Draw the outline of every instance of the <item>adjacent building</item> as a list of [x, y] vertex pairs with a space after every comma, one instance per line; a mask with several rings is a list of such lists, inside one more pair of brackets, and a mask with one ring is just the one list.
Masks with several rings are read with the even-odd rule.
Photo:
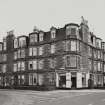
[[78, 88], [99, 87], [104, 87], [105, 83], [105, 43], [101, 39], [94, 35], [94, 33], [90, 32], [88, 27], [87, 22], [83, 17], [80, 25], [73, 23], [67, 24], [62, 28], [51, 27], [49, 32], [45, 32], [36, 28], [27, 36], [23, 35], [18, 37], [15, 37], [13, 31], [11, 31], [7, 33], [7, 37], [3, 39], [3, 42], [0, 42], [0, 87], [3, 88], [9, 87], [16, 88], [35, 88], [36, 90], [36, 87], [52, 88]]

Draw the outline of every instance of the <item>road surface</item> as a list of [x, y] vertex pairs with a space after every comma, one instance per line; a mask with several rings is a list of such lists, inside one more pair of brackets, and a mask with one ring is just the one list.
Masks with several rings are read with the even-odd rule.
[[22, 90], [0, 90], [0, 105], [105, 105], [105, 90], [59, 90], [43, 92], [39, 91]]

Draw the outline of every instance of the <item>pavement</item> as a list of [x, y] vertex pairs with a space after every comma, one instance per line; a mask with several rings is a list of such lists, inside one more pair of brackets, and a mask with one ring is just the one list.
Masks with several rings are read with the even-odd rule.
[[6, 90], [0, 89], [0, 105], [105, 105], [105, 90], [92, 89], [90, 90], [62, 90], [46, 91], [39, 91], [23, 90], [8, 90], [8, 89]]

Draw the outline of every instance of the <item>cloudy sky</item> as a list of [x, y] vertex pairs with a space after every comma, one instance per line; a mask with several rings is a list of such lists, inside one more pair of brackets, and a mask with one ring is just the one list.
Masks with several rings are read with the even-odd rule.
[[40, 29], [47, 31], [52, 25], [58, 27], [62, 27], [66, 24], [72, 22], [79, 23], [80, 25], [81, 20], [81, 16], [85, 16], [83, 17], [88, 20], [90, 28], [91, 31], [95, 31], [94, 32], [97, 36], [102, 38], [105, 42], [105, 0], [0, 0], [0, 41], [5, 35], [6, 37], [6, 32], [11, 30], [13, 29], [15, 30], [15, 34], [16, 36], [21, 35], [26, 35], [30, 32], [32, 32], [34, 26], [36, 26]]

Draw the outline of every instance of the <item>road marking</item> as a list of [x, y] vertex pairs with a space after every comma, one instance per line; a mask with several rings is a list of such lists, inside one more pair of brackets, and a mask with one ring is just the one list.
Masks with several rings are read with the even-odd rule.
[[94, 105], [92, 104], [87, 104], [90, 105]]

